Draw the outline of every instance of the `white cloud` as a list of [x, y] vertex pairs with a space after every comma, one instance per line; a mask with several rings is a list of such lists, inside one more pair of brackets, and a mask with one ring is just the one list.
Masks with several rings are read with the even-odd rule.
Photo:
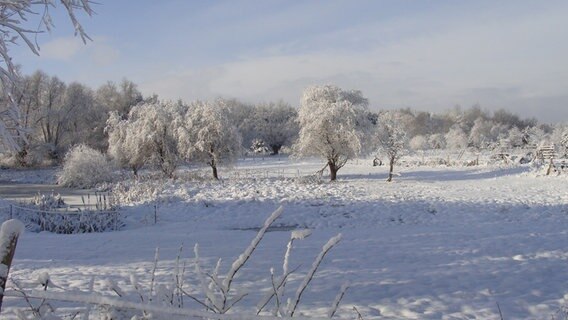
[[97, 65], [102, 66], [106, 66], [110, 65], [119, 59], [121, 53], [116, 49], [107, 44], [103, 40], [103, 42], [96, 44], [90, 49], [91, 53], [91, 58]]
[[40, 46], [40, 56], [47, 59], [62, 60], [64, 61], [69, 60], [76, 56], [78, 52], [82, 50], [84, 46], [80, 39], [72, 37], [64, 37], [62, 38], [57, 38], [44, 44]]
[[99, 37], [94, 37], [94, 41], [84, 44], [78, 37], [63, 37], [54, 39], [40, 46], [40, 55], [41, 59], [54, 60], [65, 62], [70, 62], [75, 60], [88, 58], [97, 66], [108, 66], [115, 62], [119, 58], [120, 54], [119, 50], [110, 45], [106, 37], [97, 36]]
[[[336, 31], [328, 37], [351, 44], [367, 40], [374, 45], [360, 49], [356, 46], [342, 49], [328, 48], [317, 51], [286, 54], [282, 50], [267, 48], [258, 55], [212, 67], [179, 71], [166, 77], [156, 73], [154, 83], [171, 83], [162, 91], [155, 89], [156, 93], [169, 98], [193, 99], [220, 95], [237, 97], [250, 101], [273, 100], [283, 98], [294, 104], [298, 102], [303, 87], [315, 83], [334, 83], [347, 88], [361, 89], [376, 107], [409, 107], [439, 111], [460, 104], [467, 107], [479, 102], [486, 108], [506, 108], [527, 114], [532, 107], [534, 111], [551, 97], [563, 97], [568, 83], [568, 71], [564, 68], [568, 45], [564, 40], [568, 24], [562, 10], [543, 12], [487, 19], [471, 16], [466, 19], [451, 19], [451, 23], [427, 32], [420, 32], [397, 39], [393, 34], [387, 42], [375, 41], [387, 30], [398, 30], [405, 21], [394, 20], [386, 24], [367, 24], [339, 32], [342, 36], [337, 38]], [[430, 17], [421, 23], [413, 22], [413, 28], [426, 28]]]

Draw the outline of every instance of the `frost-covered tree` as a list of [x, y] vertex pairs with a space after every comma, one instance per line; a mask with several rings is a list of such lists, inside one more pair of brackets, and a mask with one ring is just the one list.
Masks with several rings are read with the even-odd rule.
[[512, 112], [502, 109], [498, 109], [500, 110], [495, 111], [493, 115], [492, 120], [496, 123], [501, 124], [509, 128], [515, 127], [519, 129], [523, 129], [529, 126], [534, 126], [537, 124], [537, 120], [534, 118], [525, 119], [521, 119], [518, 115], [512, 113]]
[[562, 133], [560, 143], [559, 141], [560, 147], [561, 145], [564, 150], [563, 151], [564, 158], [568, 156], [568, 128], [564, 127], [564, 129]]
[[138, 89], [136, 84], [124, 78], [118, 85], [110, 81], [104, 84], [97, 89], [96, 96], [97, 103], [102, 107], [100, 108], [109, 112], [116, 111], [121, 117], [125, 118], [128, 114], [133, 106], [143, 101], [143, 97]]
[[59, 146], [64, 132], [64, 127], [66, 124], [67, 110], [65, 102], [66, 84], [58, 78], [54, 76], [51, 77], [47, 76], [41, 86], [37, 102], [39, 103], [39, 117], [36, 122], [38, 130], [38, 140], [46, 146], [50, 151], [52, 157], [56, 158], [58, 153]]
[[[33, 130], [17, 130], [16, 127], [29, 128], [35, 123], [38, 117], [38, 107], [37, 98], [42, 77], [26, 76], [28, 77], [20, 77], [16, 83], [12, 83], [12, 97], [7, 97], [5, 90], [0, 97], [0, 110], [10, 110], [13, 104], [17, 105], [20, 111], [18, 121], [9, 123], [15, 128], [9, 132], [13, 136], [5, 137], [0, 137], [0, 139], [5, 139], [12, 138], [16, 143], [19, 148], [14, 148], [6, 145], [5, 141], [1, 142], [2, 147], [7, 148], [6, 153], [12, 157], [14, 165], [23, 167], [31, 165], [30, 156], [31, 150], [33, 146]], [[4, 122], [4, 126], [8, 125], [9, 118], [0, 119]]]
[[189, 106], [184, 114], [179, 114], [175, 122], [177, 141], [180, 155], [191, 161], [196, 161], [203, 162], [210, 166], [212, 170], [213, 177], [218, 180], [218, 165], [225, 163], [233, 163], [241, 152], [241, 137], [236, 126], [227, 111], [227, 106], [224, 100], [218, 99], [213, 102], [202, 102], [198, 101], [193, 103]]
[[[89, 39], [77, 17], [77, 12], [84, 12], [89, 15], [93, 14], [89, 0], [39, 0], [35, 1], [25, 0], [12, 0], [8, 1], [1, 1], [0, 6], [0, 79], [3, 96], [7, 101], [0, 113], [0, 141], [5, 148], [11, 150], [20, 150], [24, 140], [25, 135], [19, 133], [26, 130], [22, 121], [20, 107], [16, 98], [18, 84], [22, 79], [13, 61], [9, 50], [12, 45], [17, 45], [19, 41], [23, 41], [33, 53], [39, 55], [39, 47], [33, 36], [46, 30], [50, 30], [54, 25], [49, 10], [59, 6], [63, 7], [75, 29], [75, 33], [81, 37], [84, 42]], [[39, 17], [41, 22], [33, 24], [40, 27], [36, 29], [29, 29], [23, 24], [30, 23], [29, 19]]]
[[522, 129], [523, 138], [523, 142], [530, 147], [537, 147], [545, 140], [546, 136], [546, 134], [544, 130], [537, 126], [526, 127], [523, 131]]
[[394, 111], [390, 112], [385, 112], [380, 115], [378, 133], [379, 153], [385, 153], [389, 162], [389, 173], [387, 181], [390, 182], [392, 181], [394, 166], [396, 162], [402, 155], [406, 147], [407, 138], [406, 136], [405, 129], [402, 124], [401, 115], [397, 112]]
[[469, 138], [469, 142], [471, 146], [477, 149], [482, 149], [487, 148], [491, 144], [492, 140], [491, 128], [493, 127], [493, 123], [490, 121], [482, 117], [480, 117], [475, 120], [470, 132]]
[[409, 142], [409, 147], [413, 150], [417, 151], [421, 151], [426, 150], [430, 148], [430, 145], [427, 138], [425, 136], [421, 135], [415, 135]]
[[90, 119], [90, 125], [89, 127], [90, 133], [85, 142], [101, 150], [106, 150], [108, 147], [108, 142], [105, 136], [104, 132], [110, 113], [117, 113], [121, 119], [127, 118], [132, 107], [143, 101], [143, 96], [138, 90], [136, 84], [125, 79], [118, 85], [112, 82], [108, 82], [99, 87], [95, 93], [95, 105], [92, 111], [88, 115]]
[[523, 140], [523, 135], [521, 130], [517, 127], [512, 127], [508, 132], [508, 136], [507, 138], [509, 142], [511, 147], [516, 148], [522, 147], [524, 145]]
[[258, 134], [258, 138], [264, 142], [271, 150], [274, 155], [278, 154], [282, 146], [291, 144], [295, 140], [298, 135], [299, 130], [297, 121], [297, 110], [284, 102], [262, 104], [255, 107], [255, 126]]
[[557, 148], [559, 153], [562, 157], [568, 157], [568, 124], [564, 123], [555, 124], [549, 138], [550, 142], [554, 144]]
[[318, 156], [326, 160], [326, 164], [330, 171], [330, 181], [336, 180], [338, 170], [342, 168], [348, 160], [361, 154], [363, 147], [362, 143], [369, 126], [367, 107], [368, 103], [360, 91], [345, 91], [336, 86], [330, 85], [323, 86], [312, 86], [304, 90], [298, 115], [300, 129], [299, 138], [294, 147], [296, 156]]
[[446, 143], [445, 136], [442, 134], [436, 133], [429, 135], [428, 139], [430, 146], [434, 149], [445, 149], [446, 147]]
[[[115, 110], [121, 112], [121, 117], [126, 118], [122, 111], [130, 108], [124, 105], [136, 104], [142, 99], [140, 94], [135, 90], [135, 85], [125, 79], [118, 90], [98, 90], [96, 94], [92, 89], [80, 83], [74, 82], [66, 84], [55, 76], [51, 76], [42, 71], [36, 71], [31, 75], [21, 77], [15, 97], [20, 110], [20, 123], [25, 130], [15, 132], [19, 142], [19, 150], [5, 150], [14, 165], [23, 166], [30, 166], [45, 160], [62, 160], [61, 157], [70, 146], [78, 144], [85, 144], [101, 151], [106, 151], [108, 144], [104, 131], [109, 112]], [[0, 94], [0, 108], [6, 108], [6, 99]], [[109, 88], [108, 84], [100, 88]], [[101, 92], [107, 93], [102, 96]]]
[[157, 101], [137, 105], [131, 109], [126, 120], [120, 120], [119, 113], [113, 113], [109, 119], [106, 130], [109, 135], [109, 152], [121, 166], [128, 166], [136, 173], [139, 168], [146, 163], [157, 165], [166, 176], [171, 177], [178, 164], [178, 155], [175, 128], [172, 124], [181, 105], [170, 102], [161, 102]]
[[115, 111], [110, 113], [105, 130], [108, 136], [108, 155], [121, 167], [125, 167], [131, 169], [136, 177], [139, 170], [151, 159], [151, 149], [148, 144], [142, 144], [140, 139], [133, 139], [137, 134], [138, 129], [133, 125], [134, 121], [130, 121], [122, 118], [118, 111]]
[[447, 148], [455, 150], [459, 149], [463, 149], [467, 148], [468, 144], [468, 136], [459, 125], [453, 125], [450, 129], [445, 135], [446, 145]]
[[65, 115], [61, 118], [64, 122], [62, 129], [63, 130], [61, 143], [66, 147], [72, 145], [94, 141], [91, 138], [97, 125], [96, 122], [99, 118], [99, 111], [96, 107], [93, 90], [86, 86], [76, 82], [74, 82], [68, 85], [65, 93], [64, 108]]
[[233, 121], [242, 137], [242, 146], [244, 149], [248, 149], [252, 147], [255, 140], [259, 139], [259, 134], [257, 129], [255, 111], [255, 106], [251, 104], [246, 104], [234, 99], [228, 99], [224, 102], [229, 113], [229, 116]]

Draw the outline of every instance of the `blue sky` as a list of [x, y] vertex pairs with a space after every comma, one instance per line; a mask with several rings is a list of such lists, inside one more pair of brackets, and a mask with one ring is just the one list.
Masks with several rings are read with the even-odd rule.
[[22, 64], [26, 74], [39, 68], [68, 82], [77, 81], [96, 87], [109, 80], [116, 81], [127, 78], [137, 83], [144, 94], [158, 93], [162, 98], [192, 100], [225, 96], [253, 102], [283, 99], [297, 106], [303, 88], [312, 84], [336, 84], [347, 89], [360, 89], [369, 98], [374, 109], [408, 107], [419, 110], [442, 111], [457, 105], [468, 107], [477, 103], [487, 109], [505, 108], [526, 116], [535, 116], [544, 121], [568, 121], [568, 1], [529, 1], [521, 0], [499, 1], [407, 1], [403, 0], [383, 1], [299, 1], [259, 0], [255, 1], [123, 0], [100, 0], [93, 7], [98, 14], [81, 19], [85, 28], [94, 41], [84, 46], [76, 37], [65, 16], [54, 11], [55, 31], [38, 36], [42, 56], [36, 57], [22, 46], [12, 49], [16, 62]]

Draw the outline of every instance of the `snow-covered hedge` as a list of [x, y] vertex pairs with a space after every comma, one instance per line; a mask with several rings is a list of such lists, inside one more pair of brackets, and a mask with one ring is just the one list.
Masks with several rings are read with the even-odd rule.
[[86, 188], [94, 187], [97, 183], [110, 182], [112, 178], [112, 166], [102, 153], [82, 144], [76, 146], [69, 150], [64, 159], [64, 166], [58, 177], [58, 184], [69, 187]]
[[120, 212], [115, 210], [104, 211], [95, 209], [79, 211], [68, 211], [62, 210], [44, 211], [37, 208], [31, 208], [15, 206], [12, 208], [14, 217], [20, 220], [26, 225], [26, 229], [33, 232], [41, 232], [46, 231], [61, 234], [69, 234], [116, 231], [120, 229], [124, 225], [123, 218]]

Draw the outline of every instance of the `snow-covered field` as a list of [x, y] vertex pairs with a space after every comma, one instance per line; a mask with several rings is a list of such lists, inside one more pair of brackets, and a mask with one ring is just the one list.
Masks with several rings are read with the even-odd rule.
[[[182, 260], [187, 261], [187, 290], [197, 294], [199, 285], [193, 274], [193, 245], [199, 243], [203, 266], [212, 270], [219, 256], [222, 260], [222, 271], [228, 270], [232, 261], [245, 249], [270, 213], [282, 204], [284, 212], [237, 278], [235, 287], [250, 293], [234, 310], [251, 313], [263, 294], [271, 289], [270, 267], [279, 275], [286, 244], [293, 229], [309, 228], [314, 231], [310, 238], [296, 242], [290, 265], [299, 269], [287, 288], [287, 293], [292, 294], [327, 239], [341, 232], [344, 238], [327, 256], [302, 301], [299, 310], [303, 315], [324, 316], [343, 283], [348, 282], [350, 286], [338, 312], [338, 317], [356, 319], [355, 307], [365, 319], [500, 319], [499, 307], [505, 319], [564, 319], [568, 300], [568, 180], [565, 176], [544, 177], [533, 173], [529, 167], [425, 167], [401, 168], [393, 183], [386, 183], [387, 167], [371, 167], [369, 160], [352, 161], [339, 172], [337, 183], [317, 183], [301, 177], [322, 167], [321, 162], [268, 157], [261, 159], [242, 161], [230, 171], [220, 169], [221, 182], [198, 178], [194, 171], [182, 171], [178, 180], [150, 180], [139, 183], [124, 183], [119, 194], [123, 202], [132, 201], [125, 209], [127, 226], [121, 231], [95, 234], [62, 235], [47, 233], [25, 233], [20, 239], [11, 275], [20, 285], [27, 286], [47, 271], [53, 283], [69, 290], [87, 290], [93, 276], [95, 290], [110, 295], [114, 294], [103, 287], [109, 278], [128, 291], [129, 276], [134, 273], [144, 285], [149, 284], [155, 249], [160, 248], [157, 282], [170, 280], [179, 250], [183, 244]], [[23, 299], [5, 298], [2, 318], [14, 318], [14, 309], [25, 307]], [[62, 304], [63, 311], [74, 312], [78, 305]]]

